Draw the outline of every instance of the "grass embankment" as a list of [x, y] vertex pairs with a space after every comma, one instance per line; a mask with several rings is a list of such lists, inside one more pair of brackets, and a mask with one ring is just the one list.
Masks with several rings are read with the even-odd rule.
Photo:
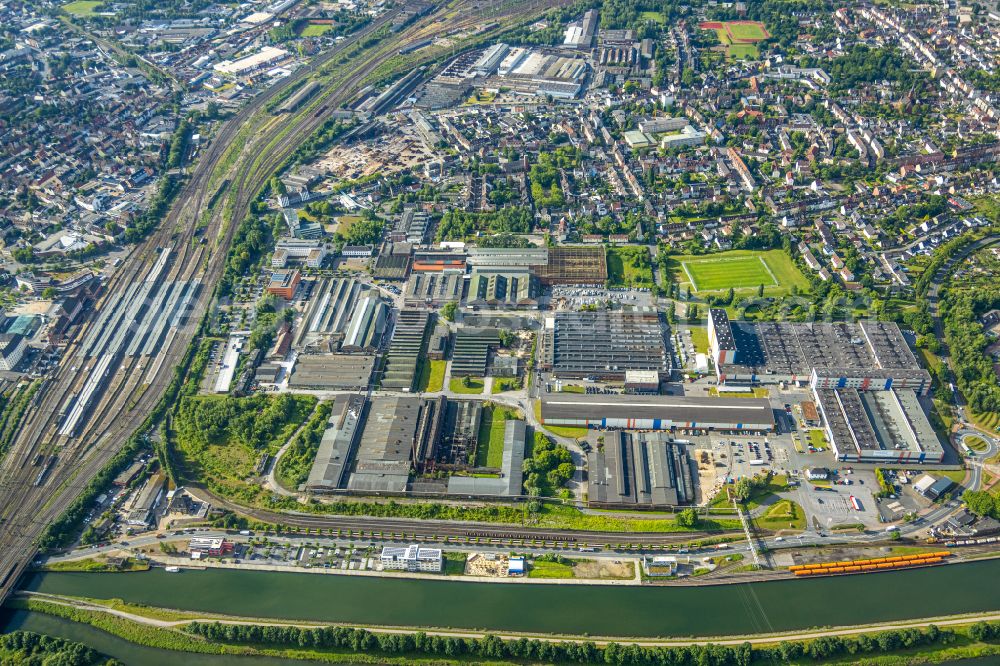
[[416, 383], [416, 388], [417, 392], [437, 392], [443, 390], [444, 378], [446, 373], [447, 361], [443, 360], [430, 360], [424, 359], [421, 363]]
[[529, 578], [562, 579], [569, 579], [574, 578], [574, 572], [572, 563], [568, 563], [553, 561], [535, 561], [531, 565], [528, 575]]
[[979, 413], [970, 409], [967, 410], [971, 421], [980, 428], [988, 432], [995, 433], [1000, 432], [1000, 412]]
[[961, 484], [965, 480], [966, 474], [966, 470], [941, 470], [934, 473], [940, 476], [948, 478], [957, 484]]
[[42, 571], [75, 572], [124, 572], [147, 571], [150, 567], [150, 562], [133, 558], [127, 558], [121, 566], [115, 566], [103, 558], [86, 558], [88, 559], [49, 563], [38, 568]]
[[[585, 531], [638, 533], [642, 532], [657, 533], [686, 532], [692, 530], [681, 526], [672, 519], [652, 519], [632, 518], [604, 515], [585, 514], [572, 507], [557, 505], [545, 505], [538, 515], [538, 525], [542, 527]], [[736, 519], [703, 519], [694, 530], [714, 531], [740, 529], [740, 522]]]
[[[431, 664], [446, 666], [473, 663], [497, 665], [513, 663], [505, 660], [510, 651], [510, 643], [495, 645], [498, 658], [485, 657], [481, 650], [456, 651], [455, 658], [444, 656], [452, 653], [442, 650], [386, 652], [380, 649], [380, 641], [357, 635], [358, 641], [351, 640], [350, 629], [335, 630], [315, 628], [303, 631], [324, 639], [335, 636], [331, 631], [347, 632], [345, 643], [357, 647], [357, 652], [345, 647], [301, 648], [303, 642], [298, 634], [280, 638], [294, 647], [282, 647], [281, 643], [223, 641], [214, 637], [229, 634], [223, 625], [181, 625], [192, 628], [189, 633], [177, 629], [153, 627], [95, 610], [79, 609], [34, 599], [13, 599], [8, 607], [53, 615], [96, 627], [130, 642], [156, 648], [207, 654], [258, 655], [288, 659], [307, 659], [330, 663]], [[811, 641], [796, 641], [786, 645], [799, 656], [780, 663], [813, 663], [879, 666], [901, 666], [914, 663], [942, 663], [974, 658], [991, 658], [1000, 655], [1000, 645], [984, 635], [984, 629], [995, 635], [995, 625], [962, 621], [948, 625], [939, 633], [935, 628], [885, 632], [877, 626], [860, 628], [846, 636], [820, 639], [817, 652], [825, 656], [814, 659], [807, 656], [812, 653]], [[785, 643], [780, 636], [751, 638], [754, 647], [747, 663], [775, 663], [780, 653], [769, 649]], [[234, 628], [234, 633], [265, 635], [274, 625], [263, 625], [257, 628]], [[395, 637], [383, 637], [399, 651], [397, 640], [415, 635], [402, 629]], [[595, 654], [587, 663], [609, 663], [608, 655]], [[530, 658], [516, 663], [548, 663], [548, 659]], [[843, 640], [854, 640], [854, 649], [844, 649]], [[651, 654], [652, 663], [680, 663], [672, 661], [661, 661]], [[840, 650], [828, 650], [832, 641], [839, 644]], [[908, 633], [906, 642], [899, 639], [902, 633]], [[939, 635], [932, 639], [927, 631], [934, 631]], [[678, 639], [676, 645], [686, 645], [685, 639]], [[715, 662], [698, 658], [697, 663]], [[214, 635], [211, 639], [195, 634]], [[869, 640], [859, 641], [858, 636], [865, 636]], [[883, 643], [882, 636], [892, 638]], [[697, 645], [688, 650], [701, 650]]]
[[974, 436], [965, 438], [964, 443], [971, 449], [979, 453], [985, 452], [988, 448], [987, 442], [980, 437]]
[[469, 377], [466, 382], [466, 378], [452, 378], [449, 385], [451, 391], [458, 394], [482, 394], [484, 389], [485, 383], [482, 378], [473, 378]]
[[766, 510], [762, 516], [756, 519], [756, 524], [763, 529], [774, 530], [804, 530], [806, 526], [805, 514], [801, 506], [791, 500], [780, 500]]
[[[207, 640], [183, 631], [181, 627], [175, 628], [155, 627], [100, 611], [77, 608], [35, 599], [14, 599], [7, 602], [7, 608], [20, 609], [46, 614], [89, 625], [132, 643], [153, 648], [190, 653], [247, 656], [264, 656], [288, 660], [308, 660], [328, 663], [389, 664], [403, 666], [410, 664], [443, 664], [448, 662], [419, 655], [395, 656], [376, 653], [370, 654], [335, 648], [312, 649], [298, 648], [285, 648], [225, 643]], [[156, 609], [143, 607], [135, 614], [156, 619]]]

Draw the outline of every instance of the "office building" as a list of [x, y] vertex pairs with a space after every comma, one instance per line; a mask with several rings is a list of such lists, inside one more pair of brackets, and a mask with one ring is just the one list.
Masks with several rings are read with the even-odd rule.
[[441, 572], [443, 564], [443, 555], [440, 549], [429, 548], [415, 544], [403, 547], [391, 546], [384, 546], [380, 556], [380, 560], [383, 570], [389, 570], [416, 572]]

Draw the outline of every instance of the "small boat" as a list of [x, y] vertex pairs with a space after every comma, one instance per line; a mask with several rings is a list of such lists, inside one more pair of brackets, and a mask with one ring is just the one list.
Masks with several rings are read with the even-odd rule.
[[177, 573], [181, 571], [180, 567], [176, 566], [165, 566], [165, 571], [169, 573]]

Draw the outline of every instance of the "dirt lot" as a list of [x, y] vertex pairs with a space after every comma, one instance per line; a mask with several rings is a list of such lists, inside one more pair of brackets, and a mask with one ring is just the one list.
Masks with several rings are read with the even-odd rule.
[[369, 142], [349, 146], [335, 145], [315, 166], [334, 176], [336, 180], [353, 180], [376, 174], [390, 175], [402, 171], [407, 171], [434, 158], [434, 155], [419, 138], [406, 127], [400, 135], [385, 136]]
[[[719, 482], [714, 452], [708, 449], [699, 449], [693, 450], [693, 459], [697, 464], [698, 481], [696, 502], [699, 504], [709, 501], [714, 495], [718, 489], [717, 485]], [[717, 469], [724, 471], [725, 467]]]
[[634, 563], [630, 562], [606, 560], [584, 560], [577, 563], [573, 568], [574, 578], [601, 579], [632, 579], [635, 575]]

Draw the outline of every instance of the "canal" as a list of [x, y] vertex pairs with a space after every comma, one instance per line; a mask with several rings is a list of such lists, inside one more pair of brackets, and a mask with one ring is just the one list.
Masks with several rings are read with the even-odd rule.
[[141, 573], [49, 573], [33, 576], [26, 589], [49, 593], [98, 598], [120, 598], [128, 602], [178, 609], [256, 617], [395, 626], [474, 629], [623, 637], [670, 637], [740, 635], [828, 626], [847, 626], [916, 618], [1000, 610], [1000, 559], [972, 563], [862, 575], [701, 587], [633, 587], [481, 583], [220, 569], [167, 573], [159, 569]]
[[62, 638], [82, 643], [129, 666], [176, 666], [179, 662], [187, 666], [315, 666], [315, 661], [292, 660], [269, 657], [183, 653], [164, 649], [147, 647], [135, 644], [88, 625], [62, 618], [33, 612], [19, 611], [0, 611], [0, 627], [4, 632], [23, 630]]

